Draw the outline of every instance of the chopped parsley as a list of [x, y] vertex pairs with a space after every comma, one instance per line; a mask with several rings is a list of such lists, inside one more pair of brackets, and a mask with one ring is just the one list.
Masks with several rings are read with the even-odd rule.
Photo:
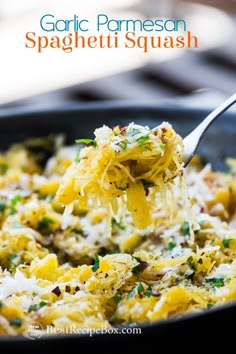
[[6, 174], [6, 173], [9, 168], [10, 167], [6, 164], [4, 163], [1, 163], [0, 166], [0, 175], [2, 175]]
[[123, 322], [123, 325], [127, 325], [128, 326], [132, 324], [133, 322], [133, 321], [131, 314], [126, 322]]
[[95, 262], [93, 266], [92, 267], [92, 271], [95, 272], [97, 271], [100, 265], [99, 256], [97, 253], [95, 256]]
[[165, 150], [166, 144], [161, 142], [160, 144], [160, 148], [163, 150]]
[[230, 245], [230, 241], [234, 240], [232, 239], [224, 239], [223, 241], [222, 239], [222, 243], [225, 248], [229, 248]]
[[9, 271], [12, 272], [16, 271], [16, 265], [13, 263], [12, 262], [9, 268]]
[[138, 261], [139, 263], [137, 266], [133, 267], [132, 272], [132, 273], [137, 275], [141, 272], [148, 267], [148, 263], [144, 261], [143, 261], [138, 257], [134, 257], [132, 258], [136, 259], [137, 263]]
[[4, 213], [4, 212], [6, 208], [6, 202], [2, 201], [0, 201], [0, 212]]
[[136, 140], [139, 144], [141, 146], [146, 149], [151, 151], [152, 150], [147, 144], [148, 140], [149, 142], [150, 135], [150, 131], [149, 133], [140, 137]]
[[112, 324], [116, 322], [117, 322], [118, 317], [118, 313], [116, 312], [110, 317], [109, 322]]
[[139, 282], [134, 288], [127, 296], [128, 299], [132, 298], [135, 294], [140, 294], [144, 292], [145, 290], [141, 282]]
[[207, 309], [210, 310], [214, 305], [214, 303], [208, 303], [207, 305]]
[[207, 278], [206, 281], [207, 283], [211, 283], [213, 287], [220, 287], [224, 286], [224, 278], [220, 277], [218, 278]]
[[76, 163], [79, 163], [80, 161], [80, 154], [81, 150], [80, 148], [76, 155], [75, 160]]
[[120, 222], [119, 222], [114, 218], [113, 217], [112, 222], [117, 228], [121, 230], [125, 230], [126, 227]]
[[186, 263], [188, 264], [191, 269], [195, 270], [196, 266], [195, 268], [195, 260], [192, 256], [190, 257], [189, 257]]
[[190, 225], [188, 221], [184, 221], [184, 222], [181, 227], [181, 231], [184, 236], [190, 235]]
[[130, 145], [130, 142], [126, 139], [123, 140], [118, 143], [119, 147], [120, 147], [124, 150], [126, 150], [129, 143]]
[[43, 234], [47, 233], [49, 231], [49, 227], [50, 225], [55, 223], [55, 221], [51, 218], [46, 216], [42, 218], [38, 223], [38, 230]]
[[90, 139], [76, 139], [75, 142], [78, 143], [83, 143], [87, 145], [92, 145], [93, 147], [97, 147], [97, 143], [96, 140]]
[[16, 327], [21, 327], [22, 323], [22, 319], [19, 317], [17, 317], [10, 320], [10, 325]]
[[152, 287], [151, 289], [150, 285], [146, 291], [144, 291], [144, 295], [148, 297], [152, 296]]
[[171, 240], [168, 244], [168, 250], [171, 251], [176, 247], [176, 243], [172, 241]]
[[122, 295], [118, 293], [113, 297], [113, 298], [116, 304], [117, 304], [121, 301], [122, 297]]
[[44, 301], [39, 302], [41, 303], [30, 305], [28, 309], [28, 312], [31, 312], [36, 311], [43, 307], [47, 305], [48, 304]]
[[8, 258], [9, 262], [13, 262], [14, 259], [18, 257], [18, 255], [14, 253], [13, 253], [11, 254], [10, 254]]
[[16, 206], [18, 202], [22, 200], [22, 196], [20, 195], [15, 195], [12, 199], [11, 197], [10, 204], [10, 214], [13, 215], [17, 213], [17, 211]]
[[0, 310], [4, 305], [4, 304], [1, 300], [0, 303]]
[[85, 237], [87, 236], [83, 230], [84, 229], [77, 229], [75, 228], [71, 230], [73, 232], [78, 235], [82, 235], [80, 236]]

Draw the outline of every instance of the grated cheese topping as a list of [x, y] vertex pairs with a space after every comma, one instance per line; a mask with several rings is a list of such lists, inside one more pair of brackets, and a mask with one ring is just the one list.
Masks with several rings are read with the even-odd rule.
[[[76, 328], [97, 328], [156, 321], [195, 312], [205, 311], [236, 299], [236, 161], [229, 159], [232, 170], [229, 174], [213, 171], [210, 165], [203, 166], [199, 157], [195, 157], [185, 172], [181, 161], [182, 141], [169, 124], [164, 123], [154, 131], [132, 123], [124, 129], [103, 127], [96, 130], [95, 142], [86, 140], [85, 147], [77, 154], [78, 146], [57, 146], [48, 158], [48, 149], [52, 141], [38, 140], [32, 143], [26, 142], [15, 145], [0, 155], [0, 335], [27, 335], [29, 326], [36, 322], [40, 324], [46, 334], [48, 326], [65, 329], [69, 326]], [[144, 182], [154, 183], [156, 187], [148, 188]], [[132, 206], [138, 206], [140, 212], [136, 215]], [[47, 159], [42, 162], [46, 145]], [[187, 183], [184, 188], [182, 172]]]

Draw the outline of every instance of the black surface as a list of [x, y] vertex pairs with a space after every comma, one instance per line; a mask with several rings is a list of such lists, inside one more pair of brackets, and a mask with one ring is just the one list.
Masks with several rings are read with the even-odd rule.
[[[1, 351], [14, 349], [18, 352], [65, 353], [69, 350], [77, 353], [82, 351], [82, 345], [89, 352], [100, 353], [121, 352], [127, 352], [138, 346], [135, 352], [142, 352], [141, 345], [147, 346], [145, 352], [152, 352], [157, 353], [171, 351], [196, 352], [196, 350], [203, 352], [207, 349], [219, 348], [222, 344], [225, 349], [231, 346], [230, 337], [234, 331], [234, 322], [236, 318], [236, 303], [214, 310], [148, 325], [142, 326], [142, 335], [108, 335], [88, 337], [83, 337], [76, 335], [51, 337], [34, 340], [23, 338], [8, 338], [0, 337], [0, 345]], [[54, 133], [65, 133], [69, 143], [80, 137], [92, 137], [93, 130], [103, 124], [113, 126], [117, 124], [125, 125], [133, 121], [137, 123], [153, 127], [163, 121], [169, 121], [183, 137], [204, 118], [208, 112], [181, 107], [171, 107], [167, 109], [162, 106], [141, 105], [99, 104], [86, 106], [73, 107], [57, 110], [30, 112], [8, 110], [7, 117], [0, 113], [0, 148], [4, 149], [12, 143], [32, 136], [43, 136]], [[224, 157], [229, 156], [235, 156], [236, 118], [236, 113], [228, 112], [212, 125], [200, 146], [200, 153], [217, 168], [224, 168]]]

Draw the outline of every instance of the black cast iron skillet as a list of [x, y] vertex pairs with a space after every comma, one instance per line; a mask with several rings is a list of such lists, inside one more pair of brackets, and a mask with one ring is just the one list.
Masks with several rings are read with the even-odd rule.
[[[32, 352], [51, 353], [81, 352], [86, 350], [89, 354], [92, 350], [96, 353], [129, 352], [127, 351], [143, 352], [142, 345], [147, 348], [143, 351], [156, 353], [170, 350], [174, 351], [193, 352], [200, 350], [204, 352], [208, 349], [218, 348], [222, 344], [226, 349], [230, 342], [231, 335], [234, 331], [236, 316], [236, 303], [231, 303], [219, 308], [154, 323], [141, 325], [142, 335], [94, 335], [92, 338], [86, 335], [57, 335], [33, 340], [22, 337], [0, 337], [0, 352], [7, 350], [28, 353]], [[118, 124], [122, 126], [132, 122], [153, 127], [164, 121], [170, 122], [173, 126], [184, 138], [209, 112], [180, 107], [156, 105], [109, 103], [99, 103], [99, 104], [72, 106], [44, 111], [27, 112], [21, 109], [4, 111], [0, 111], [0, 149], [4, 149], [13, 143], [31, 137], [47, 136], [48, 134], [63, 133], [67, 136], [68, 143], [72, 143], [77, 138], [92, 137], [94, 129], [104, 124], [114, 126]], [[228, 156], [236, 156], [236, 113], [228, 112], [212, 125], [203, 140], [199, 148], [199, 153], [217, 169], [225, 169], [224, 159]]]

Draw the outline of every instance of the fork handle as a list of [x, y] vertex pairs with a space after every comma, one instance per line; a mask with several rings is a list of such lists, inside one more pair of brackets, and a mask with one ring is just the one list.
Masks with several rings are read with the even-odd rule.
[[208, 128], [216, 118], [217, 118], [236, 102], [236, 93], [235, 93], [208, 115], [190, 134], [185, 137], [183, 141], [184, 145], [183, 162], [184, 160], [185, 165], [187, 165], [191, 159], [195, 152], [204, 134]]

